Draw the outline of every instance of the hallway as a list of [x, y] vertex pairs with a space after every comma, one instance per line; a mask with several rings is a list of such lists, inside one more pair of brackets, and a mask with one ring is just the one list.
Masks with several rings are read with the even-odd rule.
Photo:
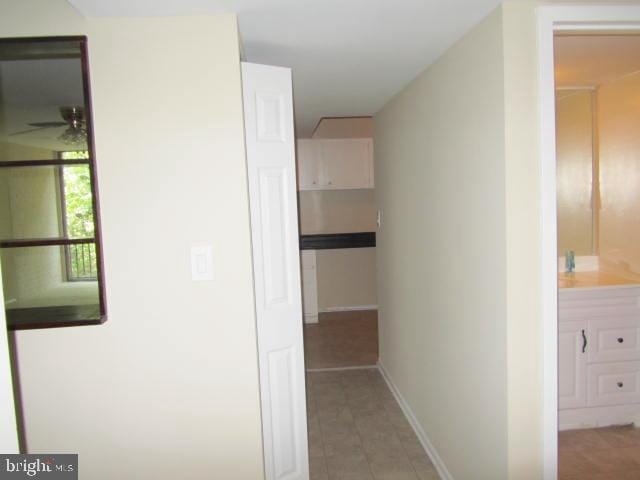
[[309, 448], [311, 480], [435, 480], [439, 477], [410, 425], [377, 368], [312, 372], [307, 373]]

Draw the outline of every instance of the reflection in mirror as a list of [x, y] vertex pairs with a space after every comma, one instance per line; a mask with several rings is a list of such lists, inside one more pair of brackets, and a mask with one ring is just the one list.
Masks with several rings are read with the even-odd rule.
[[556, 92], [557, 191], [558, 233], [558, 255], [562, 256], [568, 251], [573, 251], [576, 256], [596, 255], [597, 251], [597, 236], [595, 232], [597, 220], [593, 204], [595, 196], [594, 172], [597, 166], [594, 154], [593, 89], [561, 89]]
[[0, 258], [7, 320], [11, 328], [35, 328], [100, 323], [107, 317], [104, 302], [99, 221], [96, 190], [86, 53], [86, 39], [78, 37], [39, 39], [0, 39]]

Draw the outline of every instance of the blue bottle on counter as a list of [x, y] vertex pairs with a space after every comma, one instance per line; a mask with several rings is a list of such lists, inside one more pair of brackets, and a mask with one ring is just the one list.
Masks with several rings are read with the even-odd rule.
[[565, 252], [565, 268], [567, 273], [573, 273], [575, 269], [575, 254], [573, 250], [569, 250]]

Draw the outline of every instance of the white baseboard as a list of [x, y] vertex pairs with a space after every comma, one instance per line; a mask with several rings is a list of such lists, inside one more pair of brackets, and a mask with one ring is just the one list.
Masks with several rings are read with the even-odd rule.
[[307, 324], [317, 324], [319, 321], [317, 313], [316, 315], [304, 315], [304, 323]]
[[385, 368], [381, 363], [378, 363], [378, 368], [406, 417], [416, 434], [424, 449], [431, 460], [442, 480], [453, 480], [452, 476], [425, 432], [420, 425], [411, 409], [393, 382]]
[[637, 425], [640, 423], [640, 404], [623, 405], [600, 407], [593, 407], [569, 409], [559, 411], [559, 431], [577, 429], [604, 427], [608, 426], [629, 424], [633, 423]]
[[340, 367], [315, 368], [307, 368], [305, 372], [316, 372], [335, 371], [358, 370], [363, 370], [378, 369], [378, 365], [364, 365], [362, 366]]
[[319, 313], [327, 313], [336, 312], [353, 311], [374, 310], [378, 310], [378, 305], [356, 305], [354, 306], [347, 306], [327, 307], [319, 309]]

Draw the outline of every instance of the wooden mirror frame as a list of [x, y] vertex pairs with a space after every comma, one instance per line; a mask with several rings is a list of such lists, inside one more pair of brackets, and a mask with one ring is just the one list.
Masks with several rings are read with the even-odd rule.
[[[98, 290], [99, 314], [86, 319], [75, 305], [69, 309], [75, 308], [77, 312], [61, 313], [60, 309], [65, 307], [42, 307], [18, 309], [22, 311], [19, 315], [14, 314], [16, 310], [6, 309], [8, 329], [12, 330], [33, 329], [102, 324], [107, 320], [107, 312], [105, 290], [104, 269], [98, 188], [95, 154], [88, 54], [88, 41], [86, 36], [56, 36], [46, 37], [0, 38], [0, 48], [17, 44], [32, 43], [79, 42], [85, 116], [85, 126], [87, 133], [87, 148], [89, 159], [80, 161], [58, 159], [42, 160], [16, 160], [0, 161], [0, 168], [11, 167], [62, 166], [64, 165], [86, 164], [89, 170], [92, 202], [92, 208], [94, 228], [93, 242], [95, 246]], [[62, 238], [50, 239], [28, 239], [0, 241], [0, 248], [56, 246], [62, 246], [83, 243], [77, 239]], [[31, 319], [27, 310], [37, 310]]]

